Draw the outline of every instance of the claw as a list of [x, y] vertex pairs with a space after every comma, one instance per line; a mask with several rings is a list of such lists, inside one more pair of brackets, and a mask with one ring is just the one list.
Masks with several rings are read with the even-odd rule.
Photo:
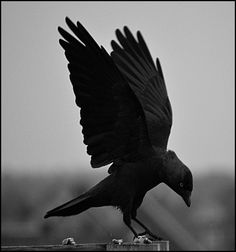
[[76, 245], [76, 244], [73, 238], [67, 238], [62, 241], [62, 245]]
[[120, 245], [123, 243], [123, 239], [112, 239], [112, 243]]
[[152, 241], [144, 235], [145, 236], [142, 236], [134, 237], [133, 242], [136, 243], [144, 244], [148, 244], [152, 243]]

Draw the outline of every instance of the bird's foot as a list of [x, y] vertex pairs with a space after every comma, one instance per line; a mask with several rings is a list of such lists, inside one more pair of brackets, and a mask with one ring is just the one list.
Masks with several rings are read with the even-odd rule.
[[163, 240], [163, 238], [158, 236], [154, 234], [149, 230], [145, 230], [144, 232], [138, 234], [138, 236], [148, 235], [151, 237], [147, 237], [151, 240], [153, 241], [156, 240], [160, 240], [158, 241]]
[[112, 243], [120, 245], [123, 243], [123, 239], [112, 239]]
[[73, 238], [67, 238], [62, 241], [62, 245], [76, 245], [76, 244]]
[[152, 242], [149, 238], [144, 235], [142, 236], [136, 236], [138, 237], [135, 236], [133, 240], [134, 243], [147, 244], [153, 243]]

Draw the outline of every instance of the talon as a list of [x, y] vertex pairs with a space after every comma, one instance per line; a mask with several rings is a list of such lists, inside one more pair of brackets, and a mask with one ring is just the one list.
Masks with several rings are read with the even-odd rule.
[[73, 238], [67, 238], [62, 241], [62, 245], [76, 245], [76, 244]]
[[136, 239], [138, 239], [139, 235], [133, 237], [133, 241]]
[[151, 244], [152, 242], [152, 240], [146, 237], [145, 236], [143, 243], [146, 244]]
[[112, 239], [112, 243], [120, 245], [123, 243], [123, 239]]
[[149, 244], [153, 242], [148, 238], [145, 236], [137, 236], [139, 237], [135, 237], [133, 241], [135, 243], [145, 244]]

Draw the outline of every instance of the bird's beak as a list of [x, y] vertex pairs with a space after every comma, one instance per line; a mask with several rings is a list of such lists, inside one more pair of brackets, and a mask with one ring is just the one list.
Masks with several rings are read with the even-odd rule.
[[190, 207], [191, 203], [191, 191], [186, 191], [183, 195], [182, 197], [188, 207]]

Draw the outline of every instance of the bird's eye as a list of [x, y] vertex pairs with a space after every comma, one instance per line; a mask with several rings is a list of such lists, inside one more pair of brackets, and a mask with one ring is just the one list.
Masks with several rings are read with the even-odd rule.
[[184, 183], [180, 182], [179, 185], [182, 189], [183, 188], [183, 184]]

